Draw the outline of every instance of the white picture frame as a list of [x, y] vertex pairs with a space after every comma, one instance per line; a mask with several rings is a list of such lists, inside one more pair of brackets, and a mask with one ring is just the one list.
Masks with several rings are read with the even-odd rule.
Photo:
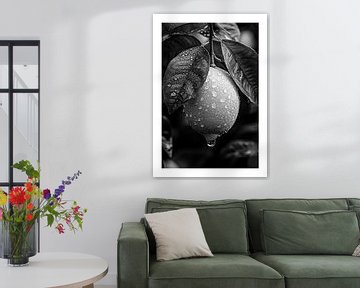
[[[267, 14], [154, 14], [153, 17], [153, 177], [267, 177], [268, 164], [267, 125]], [[189, 168], [185, 167], [181, 168], [164, 168], [162, 161], [162, 75], [162, 24], [165, 23], [198, 23], [258, 23], [258, 100], [258, 167], [252, 168]]]

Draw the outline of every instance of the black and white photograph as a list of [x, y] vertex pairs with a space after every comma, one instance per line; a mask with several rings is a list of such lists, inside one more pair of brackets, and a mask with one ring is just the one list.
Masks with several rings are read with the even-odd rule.
[[219, 14], [187, 15], [158, 14], [154, 16], [154, 177], [264, 177], [266, 173], [266, 105], [266, 37], [264, 27], [260, 31], [260, 25], [266, 25], [266, 17], [262, 15]]

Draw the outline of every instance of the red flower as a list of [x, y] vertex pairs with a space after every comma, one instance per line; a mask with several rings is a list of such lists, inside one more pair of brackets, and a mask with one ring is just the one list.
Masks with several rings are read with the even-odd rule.
[[72, 207], [73, 213], [74, 215], [79, 214], [79, 212], [80, 206], [74, 206], [76, 207]]
[[12, 205], [19, 205], [24, 204], [26, 200], [25, 195], [25, 189], [22, 187], [13, 187], [10, 192], [9, 195], [9, 200]]
[[57, 229], [59, 234], [60, 234], [64, 233], [65, 229], [64, 230], [63, 224], [59, 223], [55, 228]]
[[32, 214], [28, 214], [27, 216], [26, 214], [26, 219], [27, 221], [31, 221], [33, 219], [33, 215]]
[[29, 203], [28, 205], [27, 203], [26, 209], [29, 210], [33, 209], [34, 207], [35, 206], [31, 203]]
[[26, 190], [29, 192], [33, 191], [33, 187], [31, 183], [30, 182], [26, 182], [28, 183], [25, 183]]
[[24, 200], [29, 200], [31, 197], [31, 195], [27, 193], [26, 193], [24, 197], [26, 199]]
[[69, 214], [67, 214], [65, 218], [66, 223], [68, 226], [71, 222], [71, 215]]

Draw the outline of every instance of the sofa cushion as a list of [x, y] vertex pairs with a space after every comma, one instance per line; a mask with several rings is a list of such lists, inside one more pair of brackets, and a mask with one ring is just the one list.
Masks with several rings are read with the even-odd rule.
[[356, 288], [360, 287], [360, 258], [351, 256], [335, 255], [266, 255], [262, 253], [256, 253], [251, 256], [257, 260], [273, 268], [285, 277], [286, 288], [316, 288], [320, 287], [333, 288]]
[[349, 208], [350, 211], [354, 211], [356, 213], [358, 221], [359, 229], [360, 227], [360, 204], [359, 206], [351, 205]]
[[261, 216], [260, 211], [264, 209], [294, 210], [305, 211], [316, 211], [339, 210], [348, 210], [347, 199], [256, 199], [254, 200], [246, 200], [246, 204], [247, 208], [250, 239], [251, 247], [253, 251], [262, 251], [261, 239], [260, 226], [261, 220]]
[[277, 271], [245, 255], [225, 254], [216, 254], [212, 257], [206, 259], [202, 258], [184, 259], [172, 261], [158, 262], [154, 260], [150, 261], [149, 276], [149, 288], [185, 288], [220, 288], [248, 287], [267, 288], [284, 288], [284, 279]]
[[[248, 245], [246, 211], [245, 202], [240, 200], [228, 200], [206, 201], [179, 200], [167, 199], [156, 199], [152, 198], [147, 200], [146, 209], [146, 213], [163, 212], [176, 209], [185, 208], [197, 208], [204, 234], [210, 249], [213, 253], [231, 253], [248, 254]], [[152, 235], [150, 234], [148, 239], [152, 239]]]
[[360, 199], [358, 198], [348, 198], [347, 200], [348, 202], [349, 210], [354, 211], [356, 212], [358, 219], [359, 229], [360, 227]]
[[348, 198], [347, 200], [349, 208], [351, 206], [360, 206], [360, 198]]
[[158, 213], [145, 214], [145, 217], [148, 222], [155, 237], [157, 246], [156, 254], [157, 260], [161, 261], [178, 259], [181, 258], [198, 257], [213, 256], [209, 248], [205, 238], [197, 211], [195, 208], [186, 208], [177, 210]]
[[262, 210], [262, 230], [264, 249], [267, 254], [327, 254], [352, 255], [359, 242], [359, 236], [360, 236], [357, 217], [355, 212], [346, 210], [338, 211], [311, 212], [276, 210]]

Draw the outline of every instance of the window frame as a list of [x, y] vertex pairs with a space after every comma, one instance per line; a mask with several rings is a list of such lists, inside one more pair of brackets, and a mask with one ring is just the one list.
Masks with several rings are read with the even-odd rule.
[[[8, 47], [8, 88], [0, 88], [0, 93], [6, 93], [8, 98], [8, 167], [8, 181], [0, 182], [0, 187], [7, 187], [9, 192], [13, 186], [21, 186], [25, 184], [25, 182], [20, 182], [14, 181], [14, 168], [11, 167], [14, 163], [14, 98], [14, 94], [19, 93], [36, 93], [38, 96], [38, 109], [37, 113], [38, 121], [38, 151], [37, 160], [40, 161], [40, 40], [0, 40], [0, 47]], [[33, 88], [23, 89], [14, 88], [14, 64], [13, 53], [14, 47], [18, 47], [20, 46], [37, 47], [38, 51], [38, 83], [37, 88]]]
[[[6, 93], [8, 100], [8, 147], [8, 181], [0, 182], [0, 187], [7, 187], [9, 192], [13, 186], [23, 186], [26, 182], [14, 182], [14, 169], [12, 166], [14, 163], [14, 100], [14, 94], [19, 93], [36, 93], [38, 96], [38, 109], [37, 113], [38, 121], [38, 138], [38, 152], [37, 159], [40, 163], [40, 74], [40, 40], [0, 40], [0, 47], [8, 47], [8, 88], [0, 88], [0, 93]], [[37, 47], [38, 51], [38, 72], [38, 84], [36, 89], [14, 89], [14, 69], [13, 52], [14, 48], [19, 46]], [[37, 249], [40, 253], [40, 228], [37, 231]], [[40, 222], [40, 218], [38, 218], [37, 223], [39, 226]]]

